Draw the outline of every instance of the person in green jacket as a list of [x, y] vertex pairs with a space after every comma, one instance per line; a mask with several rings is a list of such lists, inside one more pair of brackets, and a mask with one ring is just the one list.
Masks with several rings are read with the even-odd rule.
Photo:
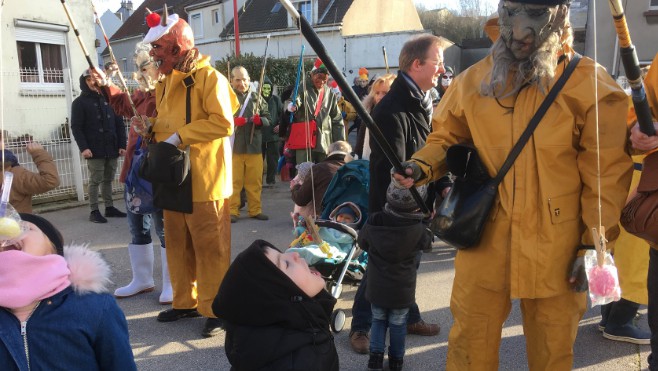
[[239, 100], [240, 107], [234, 115], [235, 133], [232, 141], [233, 155], [233, 193], [230, 199], [231, 223], [237, 222], [239, 216], [240, 196], [240, 191], [244, 188], [246, 192], [249, 217], [261, 220], [269, 220], [268, 216], [262, 213], [261, 200], [263, 166], [262, 149], [262, 127], [270, 127], [270, 116], [267, 103], [264, 99], [258, 99], [258, 93], [250, 88], [250, 78], [246, 69], [240, 65], [231, 70], [231, 85]]
[[263, 81], [262, 94], [263, 99], [267, 102], [268, 109], [270, 114], [270, 126], [262, 128], [262, 142], [263, 159], [267, 165], [266, 176], [266, 188], [272, 187], [275, 183], [275, 178], [279, 156], [279, 144], [280, 140], [279, 133], [279, 124], [283, 111], [283, 105], [279, 96], [273, 94], [273, 84], [269, 78], [265, 76]]

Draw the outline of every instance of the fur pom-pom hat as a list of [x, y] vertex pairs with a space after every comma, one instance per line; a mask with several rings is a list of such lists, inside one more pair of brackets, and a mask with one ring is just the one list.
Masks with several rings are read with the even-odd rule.
[[163, 15], [161, 16], [148, 10], [148, 14], [146, 17], [147, 24], [150, 28], [143, 40], [143, 43], [153, 43], [169, 32], [179, 20], [179, 16], [176, 14], [169, 15], [168, 12], [166, 2], [163, 6]]

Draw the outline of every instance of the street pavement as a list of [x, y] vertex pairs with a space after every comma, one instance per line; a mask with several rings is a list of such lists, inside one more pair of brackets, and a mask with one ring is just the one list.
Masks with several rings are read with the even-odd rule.
[[[207, 339], [200, 336], [204, 322], [202, 318], [180, 320], [172, 323], [161, 323], [156, 321], [157, 312], [169, 308], [158, 303], [159, 290], [161, 286], [159, 250], [157, 248], [155, 273], [156, 291], [118, 301], [127, 318], [132, 346], [138, 368], [145, 371], [152, 370], [229, 370], [230, 366], [224, 352], [224, 334]], [[454, 273], [453, 265], [455, 250], [437, 241], [432, 252], [424, 254], [418, 273], [416, 298], [424, 321], [441, 324], [441, 333], [434, 337], [408, 336], [405, 363], [405, 370], [445, 370], [448, 332], [452, 322], [449, 306], [449, 301]], [[95, 224], [88, 221], [89, 206], [79, 204], [75, 207], [61, 208], [61, 205], [47, 205], [35, 208], [59, 228], [68, 242], [88, 243], [92, 249], [100, 251], [113, 268], [113, 290], [130, 282], [131, 276], [130, 263], [126, 247], [130, 240], [126, 218], [109, 218], [108, 224]], [[612, 341], [603, 338], [596, 327], [600, 318], [599, 306], [588, 310], [581, 323], [575, 347], [574, 370], [645, 370], [650, 347]], [[257, 239], [264, 239], [283, 249], [292, 241], [292, 223], [289, 213], [293, 207], [287, 183], [277, 183], [273, 189], [263, 189], [263, 212], [271, 217], [269, 221], [260, 221], [249, 218], [243, 213], [238, 222], [232, 225], [231, 237], [233, 258]], [[504, 326], [500, 351], [499, 370], [527, 370], [527, 363], [519, 302], [515, 301], [510, 315]], [[343, 331], [335, 335], [335, 342], [339, 353], [341, 370], [366, 370], [368, 356], [351, 352], [348, 335], [351, 318], [351, 307], [357, 286], [345, 285], [336, 307], [344, 309], [347, 314], [347, 322]], [[642, 307], [639, 325], [647, 330], [646, 308]], [[122, 201], [118, 199], [115, 204], [124, 209]], [[153, 233], [154, 242], [158, 241]]]

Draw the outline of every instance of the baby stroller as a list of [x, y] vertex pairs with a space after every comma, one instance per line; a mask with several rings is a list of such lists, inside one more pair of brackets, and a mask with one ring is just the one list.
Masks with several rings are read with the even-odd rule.
[[[365, 160], [356, 160], [343, 165], [333, 177], [323, 197], [321, 218], [314, 221], [315, 225], [320, 228], [316, 231], [320, 239], [331, 243], [332, 250], [325, 252], [332, 257], [322, 258], [322, 252], [316, 251], [315, 257], [308, 259], [308, 255], [314, 252], [310, 249], [298, 250], [307, 260], [311, 266], [318, 270], [327, 281], [327, 289], [338, 300], [342, 291], [342, 283], [346, 275], [360, 278], [365, 270], [368, 255], [357, 246], [357, 229], [364, 223], [367, 218], [369, 179], [369, 162]], [[350, 205], [358, 211], [358, 216], [354, 223], [344, 224], [333, 221], [335, 212], [345, 205]], [[339, 309], [332, 312], [331, 325], [332, 330], [337, 333], [341, 331], [344, 325], [346, 317], [344, 311]], [[320, 249], [316, 244], [315, 248]]]

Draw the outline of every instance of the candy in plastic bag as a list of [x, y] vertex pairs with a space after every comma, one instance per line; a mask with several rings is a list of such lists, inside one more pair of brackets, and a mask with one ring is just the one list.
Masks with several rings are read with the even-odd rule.
[[586, 252], [584, 259], [586, 273], [588, 278], [589, 292], [591, 301], [593, 306], [598, 305], [604, 305], [614, 301], [618, 301], [621, 297], [621, 290], [619, 284], [618, 274], [612, 256], [607, 252], [604, 253], [601, 266], [599, 263], [599, 259], [597, 259], [597, 253], [594, 249]]

